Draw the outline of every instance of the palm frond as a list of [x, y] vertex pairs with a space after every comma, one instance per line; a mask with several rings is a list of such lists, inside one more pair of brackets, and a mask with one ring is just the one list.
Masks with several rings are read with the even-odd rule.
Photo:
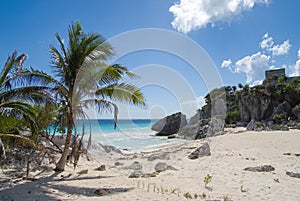
[[134, 105], [140, 105], [145, 106], [145, 101], [144, 97], [142, 93], [136, 86], [124, 83], [119, 83], [121, 84], [114, 84], [103, 87], [99, 89], [95, 92], [95, 95], [101, 97], [102, 99], [107, 98], [111, 99], [112, 100], [122, 102], [126, 102], [130, 103]]

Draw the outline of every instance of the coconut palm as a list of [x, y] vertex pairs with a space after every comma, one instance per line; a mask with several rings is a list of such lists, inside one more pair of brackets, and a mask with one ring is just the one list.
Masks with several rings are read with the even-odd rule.
[[[33, 137], [36, 134], [34, 128], [36, 128], [35, 123], [35, 113], [34, 108], [31, 104], [50, 102], [51, 98], [46, 90], [47, 88], [43, 82], [41, 86], [34, 81], [38, 81], [38, 76], [39, 72], [32, 69], [33, 68], [27, 69], [23, 68], [22, 66], [28, 55], [24, 54], [17, 56], [17, 50], [11, 56], [9, 56], [0, 74], [0, 119], [7, 118], [4, 116], [11, 116], [15, 117], [19, 119], [24, 119], [28, 121], [32, 130]], [[3, 137], [9, 136], [4, 133], [0, 136]], [[9, 137], [14, 137], [10, 135]], [[33, 79], [31, 78], [36, 77]]]
[[59, 44], [59, 50], [53, 46], [50, 47], [52, 66], [56, 80], [56, 86], [53, 88], [56, 92], [56, 97], [63, 107], [64, 114], [67, 121], [67, 134], [63, 153], [56, 167], [56, 171], [63, 171], [65, 167], [73, 130], [76, 123], [76, 118], [87, 118], [87, 114], [85, 113], [84, 109], [95, 105], [99, 112], [110, 111], [114, 113], [115, 124], [117, 120], [118, 109], [116, 102], [120, 101], [136, 105], [145, 105], [144, 96], [136, 87], [125, 82], [125, 77], [134, 79], [135, 75], [126, 68], [117, 64], [111, 65], [106, 64], [107, 58], [112, 55], [112, 47], [106, 42], [104, 37], [98, 34], [85, 34], [82, 30], [80, 22], [72, 24], [69, 28], [68, 33], [68, 41], [65, 43], [57, 33], [56, 38]]

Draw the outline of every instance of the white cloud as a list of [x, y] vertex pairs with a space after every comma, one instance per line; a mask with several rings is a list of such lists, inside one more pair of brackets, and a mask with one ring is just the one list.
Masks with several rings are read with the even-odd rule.
[[283, 55], [287, 54], [291, 46], [291, 43], [290, 45], [289, 40], [284, 41], [281, 45], [277, 45], [273, 46], [270, 50], [272, 53], [272, 54], [276, 56]]
[[272, 53], [273, 56], [278, 56], [287, 54], [291, 47], [289, 40], [284, 41], [282, 44], [277, 44], [275, 45], [272, 37], [269, 36], [267, 32], [263, 37], [263, 39], [260, 43], [260, 47]]
[[213, 25], [218, 22], [226, 22], [231, 21], [233, 17], [237, 15], [246, 10], [249, 10], [253, 8], [255, 4], [267, 4], [270, 0], [180, 0], [180, 1], [171, 6], [168, 10], [174, 15], [174, 19], [172, 22], [172, 26], [180, 32], [187, 33], [193, 30], [200, 29], [205, 27], [209, 24]]
[[298, 59], [295, 64], [295, 65], [290, 66], [290, 72], [291, 70], [290, 76], [300, 76], [300, 48], [298, 51]]
[[232, 63], [231, 59], [227, 59], [229, 60], [224, 60], [221, 65], [222, 68], [229, 68], [230, 67]]
[[263, 49], [268, 49], [272, 48], [274, 44], [273, 40], [274, 39], [267, 34], [269, 33], [266, 33], [263, 37], [263, 39], [260, 43], [260, 47]]
[[[261, 53], [261, 51], [250, 56], [247, 56], [237, 61], [234, 65], [228, 66], [226, 67], [229, 69], [234, 73], [245, 73], [247, 78], [246, 83], [253, 83], [264, 79], [264, 71], [268, 69], [269, 69], [269, 65], [270, 59], [271, 57]], [[225, 62], [226, 64], [226, 59]]]

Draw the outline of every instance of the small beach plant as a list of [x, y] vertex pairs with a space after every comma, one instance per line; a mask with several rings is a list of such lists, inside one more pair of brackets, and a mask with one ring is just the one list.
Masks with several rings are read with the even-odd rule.
[[209, 174], [207, 174], [207, 175], [204, 179], [205, 188], [209, 188], [208, 185], [212, 180], [213, 176], [212, 176]]
[[191, 194], [188, 192], [187, 191], [184, 195], [184, 197], [188, 199], [192, 199], [193, 198]]

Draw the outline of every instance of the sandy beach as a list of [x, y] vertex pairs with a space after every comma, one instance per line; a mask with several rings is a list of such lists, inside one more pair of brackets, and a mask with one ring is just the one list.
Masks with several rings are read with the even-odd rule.
[[[12, 184], [8, 187], [0, 189], [0, 200], [101, 200], [105, 201], [114, 200], [130, 201], [135, 200], [187, 200], [189, 196], [193, 200], [266, 200], [300, 200], [300, 179], [288, 176], [286, 172], [300, 173], [300, 134], [300, 130], [280, 131], [264, 131], [260, 132], [248, 131], [240, 129], [227, 129], [224, 135], [196, 141], [188, 141], [175, 145], [166, 146], [156, 150], [145, 152], [121, 154], [113, 152], [105, 154], [93, 150], [88, 157], [82, 157], [76, 170], [70, 165], [64, 172], [56, 173], [52, 170], [45, 171], [35, 170], [29, 174], [38, 180], [34, 181], [26, 181], [22, 180]], [[188, 158], [189, 154], [205, 142], [209, 142], [211, 155], [192, 160]], [[262, 165], [270, 165], [276, 169], [269, 172], [255, 172], [243, 170], [248, 167], [264, 166]], [[168, 166], [167, 170], [155, 174], [155, 167], [159, 162], [164, 163]], [[134, 178], [129, 178], [132, 172], [144, 173], [144, 177]], [[98, 189], [104, 189], [107, 195], [101, 196], [94, 193]], [[213, 177], [205, 188], [204, 179], [208, 174]], [[95, 169], [105, 164], [105, 170], [101, 171]], [[87, 174], [77, 174], [83, 170], [87, 170]], [[1, 178], [5, 177], [3, 173], [9, 170], [2, 170]]]

